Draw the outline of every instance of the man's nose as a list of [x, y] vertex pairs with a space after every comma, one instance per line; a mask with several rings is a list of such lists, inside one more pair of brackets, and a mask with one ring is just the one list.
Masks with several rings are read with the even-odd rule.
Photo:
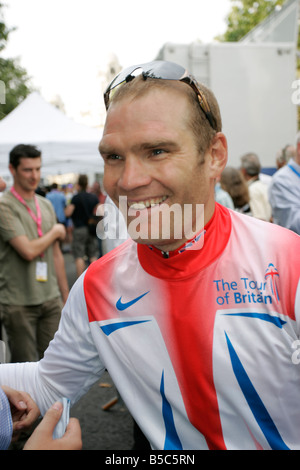
[[41, 178], [40, 177], [40, 170], [32, 170], [31, 174], [32, 178], [37, 179]]
[[149, 184], [151, 180], [151, 176], [150, 175], [149, 170], [146, 164], [140, 160], [135, 158], [128, 158], [125, 162], [118, 184], [120, 188], [124, 190], [129, 191], [141, 186], [145, 186]]

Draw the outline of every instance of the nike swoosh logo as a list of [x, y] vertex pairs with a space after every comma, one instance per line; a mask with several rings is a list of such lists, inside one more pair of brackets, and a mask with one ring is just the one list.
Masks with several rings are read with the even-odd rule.
[[125, 310], [136, 303], [137, 302], [150, 292], [151, 291], [149, 291], [145, 293], [132, 300], [128, 302], [122, 302], [122, 296], [119, 298], [116, 304], [116, 308], [120, 311], [124, 311]]

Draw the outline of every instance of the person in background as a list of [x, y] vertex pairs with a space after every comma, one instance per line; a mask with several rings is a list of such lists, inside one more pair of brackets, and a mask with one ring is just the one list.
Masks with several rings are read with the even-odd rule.
[[239, 212], [248, 215], [252, 215], [249, 202], [250, 201], [249, 190], [246, 182], [240, 170], [230, 166], [227, 166], [223, 171], [220, 177], [220, 185], [231, 197], [234, 205], [234, 209]]
[[46, 198], [51, 202], [55, 211], [57, 219], [58, 222], [61, 223], [66, 226], [66, 214], [65, 216], [66, 199], [64, 193], [58, 189], [58, 184], [54, 182], [51, 186], [51, 191], [46, 194]]
[[51, 203], [34, 192], [39, 184], [42, 160], [40, 151], [34, 146], [20, 144], [12, 149], [9, 156], [9, 168], [13, 178], [13, 187], [3, 195], [0, 201], [0, 306], [1, 318], [8, 336], [12, 362], [34, 361], [43, 356], [45, 350], [52, 339], [58, 327], [62, 307], [68, 296], [69, 290], [64, 263], [64, 259], [59, 246], [59, 241], [65, 238], [65, 229], [63, 225], [56, 222], [56, 217]]
[[[92, 185], [90, 189], [90, 193], [95, 194], [97, 197], [99, 202], [99, 206], [103, 206], [105, 204], [106, 200], [106, 195], [102, 192], [100, 183], [96, 180]], [[105, 253], [105, 247], [103, 241], [99, 236], [98, 239], [99, 257], [103, 256]]]
[[300, 234], [300, 132], [296, 137], [296, 152], [289, 158], [288, 162], [273, 175], [271, 184], [269, 190], [269, 199], [271, 204], [274, 223], [282, 226]]
[[96, 195], [100, 204], [104, 204], [106, 199], [106, 195], [102, 192], [100, 183], [97, 181], [95, 181], [90, 188], [90, 190], [89, 192]]
[[272, 213], [271, 208], [268, 197], [268, 186], [260, 180], [259, 176], [261, 169], [261, 165], [259, 159], [257, 155], [253, 153], [247, 153], [241, 157], [241, 171], [248, 185], [249, 189], [249, 193], [250, 199], [249, 203], [253, 217], [266, 221], [271, 221]]
[[[70, 252], [73, 238], [73, 225], [71, 217], [66, 217], [66, 238], [64, 246], [64, 250], [68, 252]], [[66, 202], [67, 207], [70, 203], [74, 194], [73, 187], [73, 183], [69, 183], [67, 184], [62, 185], [62, 190], [64, 194]]]
[[227, 191], [223, 189], [221, 185], [220, 180], [221, 176], [216, 179], [215, 190], [215, 201], [231, 209], [234, 209], [234, 204], [232, 199], [230, 195]]
[[98, 198], [95, 194], [87, 193], [88, 179], [86, 175], [79, 175], [78, 180], [78, 193], [73, 196], [70, 203], [66, 208], [65, 211], [66, 216], [72, 218], [73, 229], [72, 250], [75, 261], [77, 276], [80, 276], [87, 266], [87, 262], [91, 263], [99, 258], [99, 251], [98, 240], [96, 236], [89, 233], [88, 226], [88, 221], [96, 211], [96, 209], [99, 203]]
[[276, 159], [276, 165], [277, 169], [281, 168], [287, 164], [292, 157], [293, 160], [296, 156], [296, 148], [292, 145], [286, 145], [285, 147], [277, 152]]

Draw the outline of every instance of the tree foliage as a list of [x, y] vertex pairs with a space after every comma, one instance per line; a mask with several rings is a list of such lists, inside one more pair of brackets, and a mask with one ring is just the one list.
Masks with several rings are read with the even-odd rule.
[[[0, 120], [4, 117], [23, 101], [32, 90], [30, 84], [30, 78], [24, 68], [20, 66], [18, 59], [10, 58], [6, 59], [0, 56], [0, 80], [4, 83], [5, 93], [5, 103], [0, 103]], [[3, 12], [4, 4], [0, 2], [0, 52], [4, 50], [8, 41], [9, 35], [15, 28], [11, 28], [9, 29], [5, 23]]]
[[216, 39], [227, 42], [233, 42], [238, 41], [242, 38], [258, 24], [264, 20], [268, 16], [276, 9], [279, 9], [286, 0], [231, 0], [232, 4], [232, 8], [227, 18], [227, 30], [222, 36], [218, 36]]

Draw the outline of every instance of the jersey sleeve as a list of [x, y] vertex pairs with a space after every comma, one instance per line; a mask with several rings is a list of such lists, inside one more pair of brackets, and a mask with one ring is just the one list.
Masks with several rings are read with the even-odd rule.
[[0, 385], [7, 385], [13, 388], [25, 391], [31, 395], [36, 402], [42, 414], [56, 401], [64, 397], [69, 398], [72, 405], [82, 397], [104, 372], [105, 368], [100, 359], [91, 336], [83, 290], [83, 282], [84, 274], [76, 282], [71, 291], [67, 302], [63, 310], [59, 328], [45, 353], [44, 357], [41, 361], [34, 363], [0, 364]]

